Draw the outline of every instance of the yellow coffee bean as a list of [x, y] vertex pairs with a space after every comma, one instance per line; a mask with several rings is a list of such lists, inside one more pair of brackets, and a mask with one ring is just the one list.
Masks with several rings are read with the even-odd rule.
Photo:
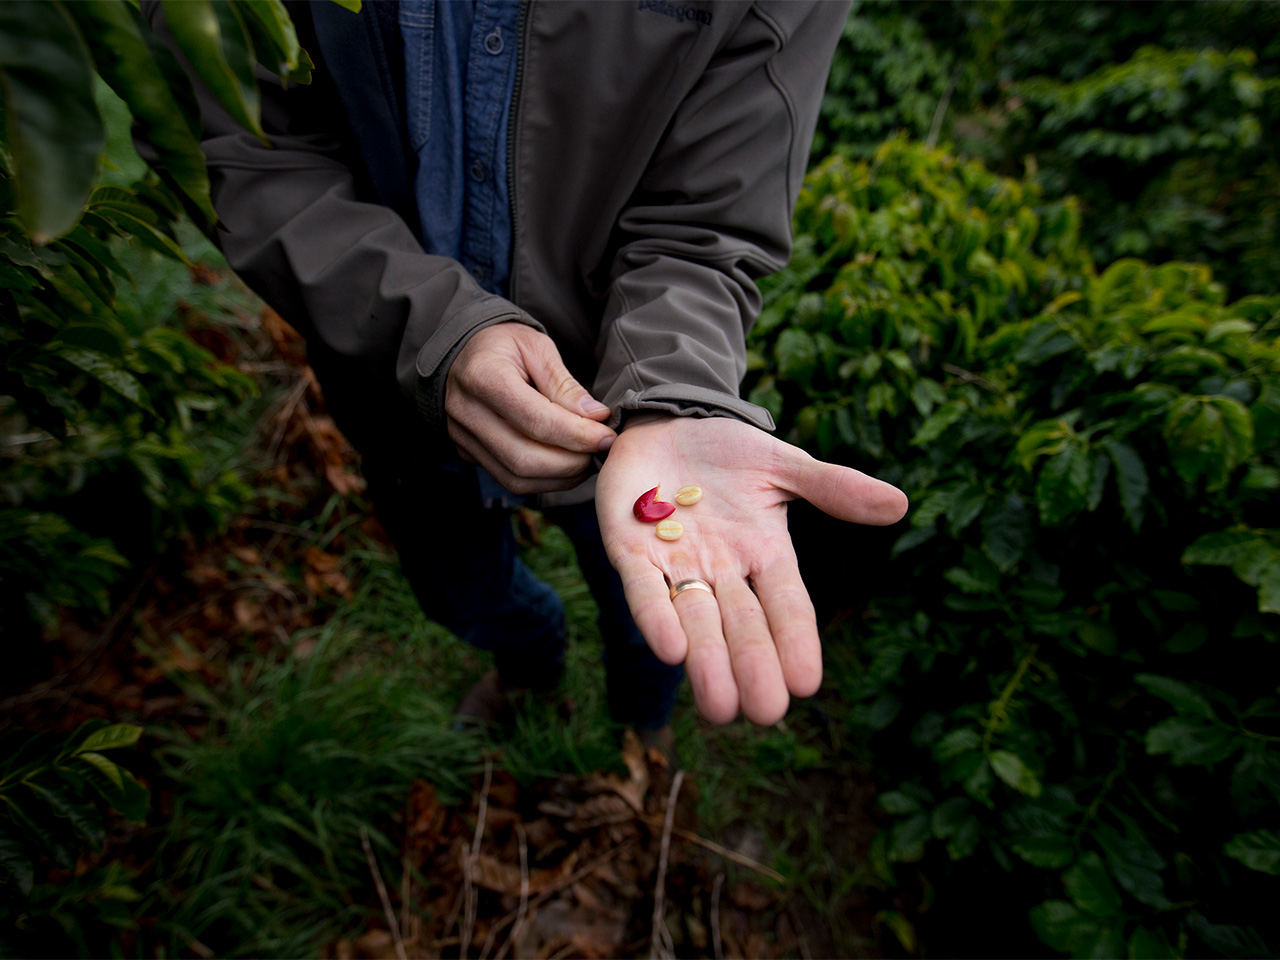
[[661, 520], [657, 525], [656, 532], [658, 537], [663, 540], [672, 541], [680, 538], [683, 533], [683, 525], [677, 521], [670, 519]]
[[675, 498], [676, 503], [686, 506], [697, 503], [702, 497], [702, 491], [701, 487], [695, 484], [692, 484], [681, 487], [677, 492]]

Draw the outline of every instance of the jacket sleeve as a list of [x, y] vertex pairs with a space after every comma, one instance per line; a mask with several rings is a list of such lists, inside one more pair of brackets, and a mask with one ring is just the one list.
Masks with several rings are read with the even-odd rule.
[[[307, 48], [317, 62], [313, 84], [283, 88], [278, 78], [259, 67], [263, 124], [270, 146], [236, 124], [178, 54], [195, 87], [203, 121], [203, 143], [218, 222], [213, 236], [233, 270], [260, 296], [312, 343], [362, 366], [393, 368], [398, 385], [434, 428], [443, 429], [444, 376], [449, 360], [474, 332], [493, 323], [514, 320], [544, 328], [509, 301], [484, 291], [455, 259], [428, 255], [404, 219], [390, 207], [363, 198], [360, 161], [343, 146], [342, 112], [334, 86], [312, 45]], [[177, 54], [157, 3], [144, 5], [144, 13]]]
[[756, 3], [684, 99], [618, 224], [621, 233], [598, 349], [600, 364], [592, 393], [616, 411], [655, 409], [688, 415], [735, 417], [772, 430], [770, 413], [739, 398], [739, 386], [746, 371], [745, 336], [762, 308], [755, 280], [785, 266], [791, 250], [791, 216], [803, 179], [829, 66], [848, 8], [848, 3], [779, 1]]

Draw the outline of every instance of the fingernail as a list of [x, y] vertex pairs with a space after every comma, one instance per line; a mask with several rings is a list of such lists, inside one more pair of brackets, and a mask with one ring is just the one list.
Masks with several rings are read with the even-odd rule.
[[585, 414], [594, 414], [609, 409], [604, 405], [591, 397], [587, 396], [580, 401], [580, 410]]
[[604, 453], [608, 451], [614, 443], [616, 436], [610, 435], [601, 440], [597, 448], [597, 453]]

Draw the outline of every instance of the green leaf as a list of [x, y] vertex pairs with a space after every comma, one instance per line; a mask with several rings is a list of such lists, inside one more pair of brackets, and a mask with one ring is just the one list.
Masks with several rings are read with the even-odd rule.
[[1128, 944], [1128, 960], [1175, 960], [1178, 956], [1162, 933], [1151, 930], [1143, 926], [1139, 926], [1130, 937]]
[[1151, 728], [1146, 735], [1146, 749], [1148, 754], [1155, 755], [1168, 753], [1173, 764], [1178, 766], [1189, 765], [1210, 766], [1230, 756], [1240, 745], [1232, 731], [1222, 726], [1210, 726], [1179, 716], [1167, 720]]
[[24, 896], [30, 896], [34, 883], [34, 869], [31, 859], [17, 839], [0, 832], [0, 877], [7, 876], [13, 881]]
[[122, 779], [122, 788], [119, 793], [108, 798], [113, 808], [127, 819], [135, 823], [145, 823], [150, 801], [150, 792], [127, 769], [119, 768]]
[[1000, 573], [991, 560], [978, 551], [966, 546], [962, 565], [947, 570], [943, 577], [966, 593], [975, 594], [998, 593], [1000, 583]]
[[57, 356], [83, 371], [132, 402], [146, 409], [152, 409], [143, 387], [132, 374], [117, 362], [102, 354], [94, 351], [68, 345], [61, 345], [56, 350]]
[[[167, 73], [153, 55], [144, 33], [150, 29], [135, 8], [118, 0], [79, 0], [71, 7], [90, 44], [99, 73], [129, 108], [141, 136], [156, 149], [159, 163], [210, 222], [218, 220], [210, 199], [207, 173], [196, 116], [187, 115], [171, 87], [175, 78]], [[184, 73], [180, 74], [181, 83], [190, 85]]]
[[135, 725], [122, 723], [106, 726], [98, 729], [77, 746], [75, 753], [79, 754], [89, 751], [98, 751], [122, 748], [134, 745], [142, 735], [142, 728]]
[[87, 752], [78, 752], [77, 759], [83, 761], [104, 774], [114, 785], [119, 790], [123, 790], [123, 781], [119, 767], [109, 759], [96, 752], [91, 751]]
[[1124, 943], [1119, 931], [1113, 926], [1101, 924], [1093, 916], [1083, 913], [1070, 903], [1058, 900], [1047, 900], [1030, 910], [1031, 925], [1042, 941], [1054, 949], [1078, 957], [1116, 958], [1123, 954]]
[[100, 814], [81, 794], [72, 783], [64, 782], [53, 783], [28, 779], [25, 783], [29, 790], [42, 798], [58, 816], [68, 820], [78, 836], [96, 850], [100, 849], [105, 839], [105, 829]]
[[954, 832], [947, 842], [947, 852], [950, 860], [955, 861], [965, 859], [973, 854], [981, 839], [981, 826], [977, 816], [969, 816], [958, 824]]
[[1230, 397], [1203, 397], [1183, 396], [1172, 405], [1166, 418], [1164, 432], [1169, 443], [1170, 457], [1176, 472], [1185, 482], [1192, 484], [1204, 477], [1208, 491], [1222, 488], [1233, 469], [1248, 457], [1252, 450], [1252, 420], [1246, 407]]
[[946, 515], [953, 537], [957, 537], [981, 512], [988, 498], [988, 494], [980, 483], [968, 483], [957, 490], [946, 511]]
[[242, 20], [232, 5], [204, 0], [162, 0], [164, 15], [177, 44], [209, 90], [235, 121], [267, 142], [260, 124], [260, 97], [255, 74], [252, 43]]
[[1210, 923], [1201, 913], [1193, 912], [1187, 915], [1187, 926], [1211, 949], [1230, 958], [1251, 958], [1268, 956], [1270, 952], [1266, 944], [1255, 930], [1234, 925]]
[[974, 818], [970, 799], [963, 796], [954, 796], [938, 805], [931, 813], [931, 829], [934, 836], [940, 839], [946, 839], [954, 835], [965, 823]]
[[1143, 903], [1159, 908], [1167, 906], [1160, 872], [1165, 866], [1165, 860], [1155, 849], [1136, 823], [1127, 821], [1126, 834], [1122, 835], [1110, 826], [1103, 824], [1093, 832], [1106, 857], [1108, 868], [1121, 887]]
[[1080, 923], [1092, 923], [1083, 917], [1078, 909], [1067, 901], [1055, 900], [1047, 900], [1030, 909], [1030, 918], [1032, 927], [1043, 942], [1055, 950], [1065, 953], [1070, 952], [1076, 929]]
[[1093, 479], [1093, 463], [1086, 448], [1078, 443], [1070, 443], [1061, 452], [1047, 458], [1040, 472], [1036, 487], [1036, 498], [1042, 524], [1056, 526], [1061, 524], [1084, 508], [1087, 502]]
[[1106, 918], [1116, 916], [1121, 912], [1122, 902], [1120, 894], [1112, 882], [1098, 854], [1089, 852], [1081, 856], [1074, 866], [1067, 870], [1063, 877], [1064, 886], [1075, 905], [1082, 910], [1096, 917]]
[[1012, 845], [1013, 852], [1027, 862], [1035, 866], [1050, 869], [1059, 869], [1067, 866], [1075, 858], [1076, 852], [1074, 845], [1064, 837], [1034, 837]]
[[932, 748], [932, 753], [935, 760], [940, 762], [963, 753], [976, 750], [982, 743], [981, 735], [971, 728], [965, 727], [952, 730], [942, 737]]
[[1206, 697], [1190, 685], [1176, 679], [1148, 674], [1140, 674], [1135, 676], [1136, 681], [1151, 693], [1163, 699], [1171, 705], [1178, 713], [1201, 717], [1211, 720], [1215, 719], [1213, 708]]
[[1145, 466], [1136, 452], [1129, 445], [1116, 441], [1108, 441], [1103, 445], [1115, 468], [1116, 484], [1124, 517], [1135, 532], [1141, 527], [1144, 511], [1144, 501], [1149, 490], [1149, 481]]
[[1024, 556], [1031, 535], [1029, 514], [1021, 497], [1011, 492], [1005, 492], [989, 501], [982, 518], [983, 548], [1001, 573], [1008, 573]]
[[17, 211], [28, 233], [41, 244], [70, 231], [80, 217], [98, 175], [98, 160], [106, 144], [106, 133], [94, 99], [94, 77], [88, 48], [63, 4], [54, 0], [0, 3], [0, 113], [4, 118], [0, 134], [11, 159]]
[[1029, 769], [1017, 754], [1006, 750], [994, 750], [989, 757], [991, 766], [997, 777], [1015, 790], [1032, 797], [1038, 797], [1042, 790], [1041, 783], [1033, 771]]
[[917, 862], [923, 858], [926, 843], [932, 836], [929, 816], [922, 813], [907, 820], [896, 823], [892, 829], [888, 854], [891, 862]]
[[140, 205], [129, 205], [113, 202], [97, 204], [91, 197], [90, 211], [100, 215], [116, 228], [145, 246], [165, 256], [189, 265], [189, 261], [179, 244], [154, 222], [156, 216]]
[[778, 366], [778, 376], [782, 379], [807, 387], [811, 381], [816, 368], [818, 354], [816, 344], [812, 336], [804, 330], [790, 327], [783, 330], [779, 336], [775, 347]]
[[765, 376], [748, 394], [748, 401], [765, 408], [776, 422], [781, 420], [784, 401], [781, 391], [777, 388], [775, 380], [772, 376]]
[[1223, 852], [1253, 870], [1273, 875], [1280, 875], [1280, 833], [1270, 830], [1260, 829], [1251, 832], [1238, 834], [1225, 844]]
[[946, 404], [939, 408], [929, 419], [925, 421], [910, 442], [911, 446], [923, 446], [936, 440], [950, 427], [956, 423], [967, 411], [967, 406], [961, 403], [953, 401]]
[[1258, 584], [1259, 596], [1259, 611], [1265, 613], [1280, 613], [1280, 561], [1271, 564], [1264, 569], [1260, 575]]
[[891, 549], [890, 554], [891, 559], [936, 537], [938, 532], [937, 525], [933, 523], [926, 526], [910, 529], [898, 538]]
[[1257, 399], [1250, 408], [1254, 425], [1256, 449], [1260, 452], [1265, 453], [1270, 452], [1274, 453], [1280, 441], [1280, 385], [1273, 381], [1268, 381], [1264, 385]]
[[919, 802], [905, 793], [898, 791], [891, 791], [881, 794], [877, 799], [877, 803], [881, 808], [894, 815], [904, 815], [917, 812], [920, 808]]
[[1230, 566], [1244, 582], [1256, 586], [1263, 570], [1274, 561], [1279, 551], [1256, 531], [1238, 527], [1201, 535], [1184, 550], [1181, 562], [1188, 565], [1213, 565]]
[[299, 45], [295, 29], [282, 0], [240, 0], [240, 6], [246, 15], [245, 22], [254, 40], [254, 47], [258, 60], [282, 78], [293, 83], [309, 83], [312, 63]]

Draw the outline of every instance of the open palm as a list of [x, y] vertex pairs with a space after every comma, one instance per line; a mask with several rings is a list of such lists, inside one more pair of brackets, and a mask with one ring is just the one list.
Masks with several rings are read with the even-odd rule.
[[[729, 722], [741, 711], [755, 723], [774, 723], [786, 714], [790, 696], [812, 696], [821, 683], [822, 660], [814, 609], [801, 578], [786, 522], [786, 502], [801, 497], [837, 519], [878, 526], [895, 522], [905, 514], [907, 499], [897, 488], [851, 469], [818, 461], [799, 449], [740, 421], [645, 415], [632, 421], [614, 443], [597, 481], [596, 502], [605, 548], [620, 576], [636, 624], [657, 656], [666, 663], [684, 662], [700, 713], [713, 722]], [[654, 525], [636, 520], [631, 507], [638, 496], [658, 484], [668, 500], [685, 484], [699, 484], [704, 496], [696, 505], [678, 508], [674, 516], [684, 527], [683, 537], [669, 542], [656, 537]], [[708, 581], [715, 593], [689, 590], [672, 599], [669, 586], [690, 577]]]

